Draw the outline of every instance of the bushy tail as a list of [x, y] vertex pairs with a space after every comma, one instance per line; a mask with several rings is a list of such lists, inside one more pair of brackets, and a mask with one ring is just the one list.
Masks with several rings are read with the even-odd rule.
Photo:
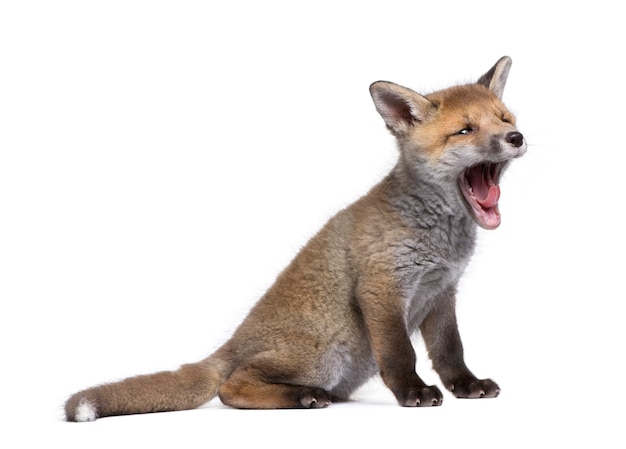
[[167, 371], [133, 377], [117, 382], [93, 387], [77, 393], [70, 397], [65, 404], [66, 420], [79, 422], [92, 421], [100, 417], [192, 409], [204, 404], [216, 396], [220, 385], [227, 375], [228, 368], [219, 360], [210, 357], [198, 363], [184, 365], [175, 371]]

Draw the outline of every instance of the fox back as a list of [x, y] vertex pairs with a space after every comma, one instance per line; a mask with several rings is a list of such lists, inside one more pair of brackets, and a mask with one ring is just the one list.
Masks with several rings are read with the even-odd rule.
[[492, 230], [499, 226], [500, 179], [511, 160], [525, 153], [527, 144], [501, 99], [512, 60], [504, 56], [475, 83], [457, 86], [425, 95], [383, 80], [369, 86], [375, 106], [399, 145], [398, 163], [384, 179], [359, 200], [333, 217], [302, 249], [253, 308], [228, 341], [207, 359], [170, 371], [138, 376], [80, 391], [67, 400], [65, 410], [68, 421], [89, 421], [105, 416], [196, 408], [218, 395], [223, 403], [240, 408], [318, 408], [346, 399], [357, 388], [378, 372], [401, 406], [441, 406], [444, 397], [438, 387], [426, 385], [415, 371], [416, 356], [410, 338], [414, 332], [421, 332], [430, 357], [444, 387], [458, 397], [478, 398], [498, 396], [500, 388], [493, 380], [476, 378], [466, 365], [456, 321], [455, 302], [457, 284], [473, 252], [477, 226]]

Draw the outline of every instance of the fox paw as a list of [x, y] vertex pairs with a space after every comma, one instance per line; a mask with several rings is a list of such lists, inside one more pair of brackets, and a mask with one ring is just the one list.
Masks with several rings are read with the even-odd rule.
[[443, 400], [443, 396], [440, 390], [435, 386], [425, 386], [423, 387], [409, 390], [402, 398], [398, 398], [400, 405], [407, 407], [423, 407], [438, 406], [442, 405]]
[[328, 407], [331, 403], [330, 397], [328, 393], [324, 390], [319, 388], [303, 388], [300, 393], [299, 400], [300, 404], [305, 408], [323, 408]]
[[449, 389], [457, 398], [493, 398], [498, 396], [500, 392], [500, 388], [495, 382], [490, 379], [485, 379], [481, 380], [477, 379], [469, 379], [462, 381], [452, 383]]

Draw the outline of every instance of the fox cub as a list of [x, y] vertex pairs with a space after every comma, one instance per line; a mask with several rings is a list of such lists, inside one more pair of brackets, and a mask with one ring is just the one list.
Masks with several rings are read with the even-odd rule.
[[440, 406], [444, 397], [436, 386], [427, 386], [415, 372], [416, 356], [409, 336], [421, 331], [431, 361], [444, 387], [460, 398], [496, 397], [501, 390], [493, 380], [476, 378], [465, 364], [455, 313], [456, 286], [473, 252], [477, 225], [488, 230], [499, 226], [500, 177], [511, 161], [526, 152], [526, 141], [515, 125], [515, 118], [500, 101], [511, 64], [510, 57], [503, 57], [474, 84], [460, 85], [425, 95], [387, 81], [374, 82], [369, 89], [375, 106], [399, 146], [399, 160], [389, 174], [367, 194], [332, 218], [304, 247], [255, 306], [227, 342], [207, 358], [197, 363], [182, 365], [178, 370], [138, 376], [86, 389], [69, 397], [65, 407], [67, 421], [91, 421], [105, 416], [191, 409], [200, 406], [218, 395], [223, 403], [234, 407], [255, 409], [327, 407], [332, 401], [346, 400], [353, 391], [378, 372], [401, 406]]

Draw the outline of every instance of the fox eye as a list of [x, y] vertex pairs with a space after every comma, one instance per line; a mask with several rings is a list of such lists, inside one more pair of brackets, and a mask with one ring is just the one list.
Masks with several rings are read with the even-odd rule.
[[457, 135], [468, 135], [472, 133], [473, 131], [473, 129], [469, 127], [467, 127], [462, 129], [457, 132]]

